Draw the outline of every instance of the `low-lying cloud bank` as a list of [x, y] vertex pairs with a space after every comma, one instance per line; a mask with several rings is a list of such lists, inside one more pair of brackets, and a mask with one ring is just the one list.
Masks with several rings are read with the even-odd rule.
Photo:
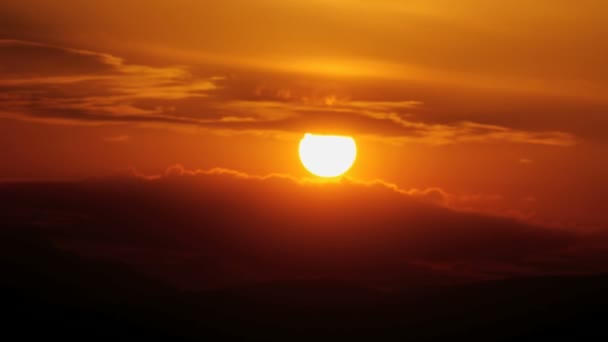
[[417, 193], [408, 193], [380, 182], [365, 183], [347, 180], [333, 183], [303, 181], [280, 175], [258, 176], [222, 169], [195, 172], [176, 167], [159, 176], [120, 176], [76, 182], [54, 183], [0, 183], [1, 218], [6, 228], [31, 229], [53, 240], [58, 246], [89, 256], [117, 260], [180, 285], [193, 288], [205, 288], [237, 283], [282, 279], [325, 278], [358, 282], [372, 286], [395, 287], [425, 284], [437, 284], [520, 275], [556, 273], [583, 273], [604, 271], [607, 259], [605, 238], [579, 236], [574, 233], [531, 225], [511, 219], [457, 211], [438, 205]]

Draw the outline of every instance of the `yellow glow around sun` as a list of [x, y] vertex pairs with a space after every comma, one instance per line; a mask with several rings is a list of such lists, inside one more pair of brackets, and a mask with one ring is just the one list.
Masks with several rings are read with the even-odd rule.
[[301, 162], [308, 171], [315, 175], [328, 178], [340, 176], [349, 170], [355, 162], [357, 151], [356, 143], [352, 137], [344, 136], [318, 135], [307, 133], [300, 142], [299, 147], [299, 154]]

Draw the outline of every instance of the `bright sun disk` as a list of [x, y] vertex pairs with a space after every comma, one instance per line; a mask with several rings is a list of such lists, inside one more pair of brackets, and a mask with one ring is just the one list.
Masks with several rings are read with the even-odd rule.
[[299, 143], [299, 153], [300, 159], [305, 168], [311, 173], [320, 177], [329, 178], [341, 176], [350, 169], [356, 160], [357, 150], [356, 144], [353, 138], [348, 136], [320, 135], [306, 133]]

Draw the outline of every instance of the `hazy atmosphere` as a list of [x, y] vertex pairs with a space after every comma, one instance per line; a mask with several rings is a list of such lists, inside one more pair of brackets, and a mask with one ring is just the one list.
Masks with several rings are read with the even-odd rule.
[[[560, 317], [572, 323], [564, 334], [595, 331], [591, 316], [605, 304], [608, 266], [608, 79], [607, 2], [598, 0], [560, 1], [402, 0], [200, 0], [6, 0], [0, 6], [0, 208], [2, 267], [10, 280], [3, 291], [15, 294], [10, 311], [39, 312], [40, 318], [12, 319], [16, 323], [34, 326], [75, 319], [90, 330], [102, 326], [123, 336], [196, 340], [229, 336], [251, 340], [367, 337], [379, 340], [392, 335], [414, 340], [457, 338], [492, 340], [559, 335]], [[44, 323], [41, 317], [58, 312], [54, 320]], [[55, 337], [78, 338], [60, 330]], [[161, 330], [140, 328], [152, 323]], [[426, 307], [420, 317], [413, 308]]]

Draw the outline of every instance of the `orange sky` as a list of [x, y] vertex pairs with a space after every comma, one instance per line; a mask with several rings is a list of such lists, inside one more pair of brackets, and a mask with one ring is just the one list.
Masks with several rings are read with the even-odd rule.
[[229, 168], [252, 174], [284, 173], [299, 177], [307, 176], [297, 157], [297, 143], [305, 131], [353, 135], [358, 141], [359, 157], [349, 176], [362, 180], [381, 179], [407, 189], [441, 188], [456, 208], [495, 212], [558, 225], [598, 228], [608, 223], [606, 197], [608, 193], [608, 147], [605, 133], [608, 128], [608, 88], [606, 2], [601, 0], [492, 2], [477, 0], [450, 1], [278, 0], [172, 1], [150, 0], [59, 1], [43, 0], [9, 0], [0, 5], [0, 159], [0, 179], [78, 178], [108, 174], [132, 167], [152, 175], [172, 165], [181, 164], [190, 169]]

